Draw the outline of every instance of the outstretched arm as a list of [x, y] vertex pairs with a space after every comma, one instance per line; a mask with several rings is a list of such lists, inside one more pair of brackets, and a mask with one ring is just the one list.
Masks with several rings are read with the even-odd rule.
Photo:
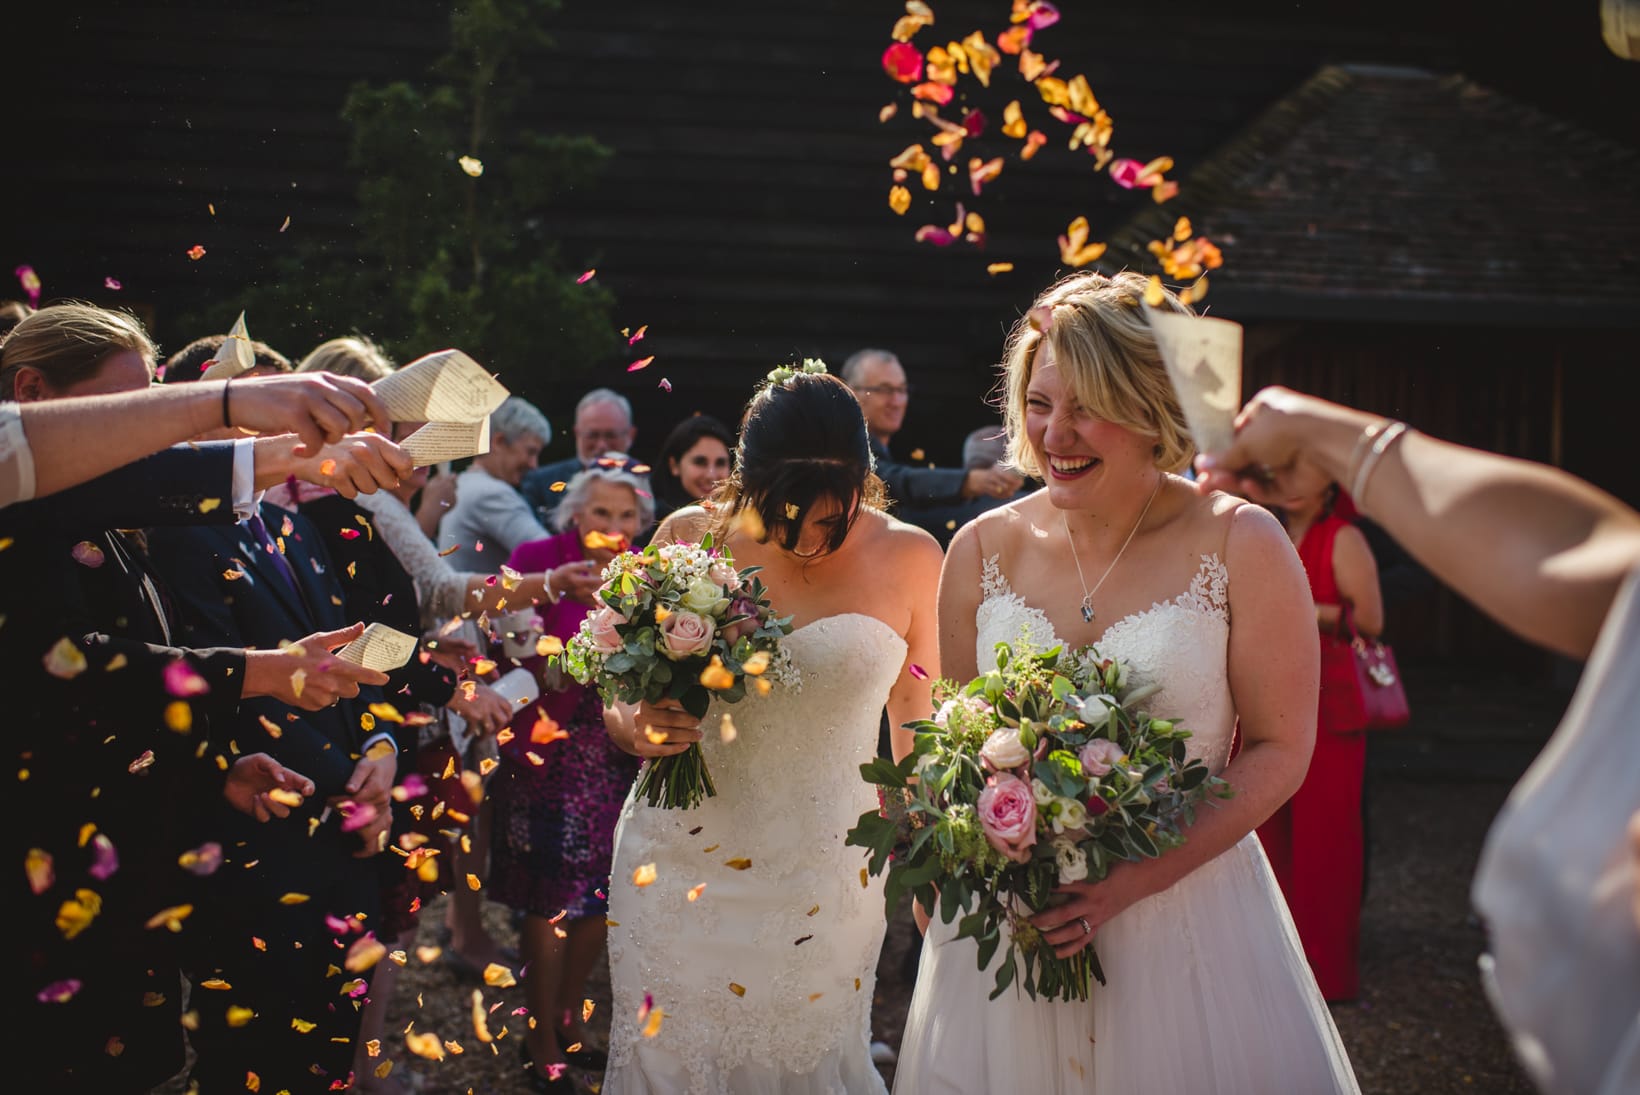
[[[1367, 430], [1380, 420], [1375, 416], [1276, 386], [1262, 391], [1238, 415], [1236, 439], [1228, 451], [1199, 456], [1200, 490], [1226, 489], [1264, 503], [1282, 494], [1284, 481], [1305, 464], [1349, 488], [1362, 484], [1354, 502], [1441, 580], [1510, 629], [1532, 641], [1581, 659], [1589, 654], [1621, 582], [1640, 562], [1640, 514], [1584, 481], [1551, 467], [1456, 445], [1409, 429], [1373, 460]], [[1476, 550], [1486, 550], [1486, 565], [1476, 565]], [[1252, 473], [1262, 465], [1271, 471], [1267, 479]]]
[[[373, 424], [385, 432], [390, 426], [390, 414], [363, 382], [322, 373], [233, 381], [224, 412], [224, 383], [203, 383], [151, 388], [138, 392], [66, 398], [25, 404], [17, 408], [34, 465], [33, 495], [40, 498], [86, 481], [196, 435], [229, 424], [260, 433], [296, 432], [308, 452]], [[95, 446], [84, 443], [89, 436], [97, 439]]]

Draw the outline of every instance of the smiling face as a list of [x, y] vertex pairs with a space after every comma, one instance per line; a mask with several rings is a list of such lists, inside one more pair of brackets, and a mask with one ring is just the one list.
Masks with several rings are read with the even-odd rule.
[[699, 500], [708, 497], [718, 484], [730, 474], [730, 451], [719, 438], [704, 435], [679, 457], [670, 459], [668, 467], [691, 499]]
[[587, 533], [598, 532], [608, 536], [622, 536], [629, 544], [640, 531], [641, 513], [638, 499], [632, 486], [603, 479], [595, 479], [587, 485], [585, 500], [571, 518], [582, 540], [586, 556], [601, 568], [613, 558], [614, 552], [606, 547], [585, 547]]
[[519, 485], [527, 472], [536, 468], [543, 445], [542, 439], [533, 434], [525, 432], [515, 439], [500, 435], [493, 437], [490, 452], [478, 458], [478, 462], [494, 477], [515, 487]]
[[892, 358], [874, 357], [864, 364], [855, 390], [870, 434], [885, 444], [902, 427], [908, 405], [909, 393], [905, 372], [900, 362]]
[[612, 402], [597, 402], [581, 409], [576, 416], [574, 427], [578, 456], [583, 465], [589, 465], [608, 452], [630, 452], [635, 433], [630, 421], [619, 405]]
[[1155, 473], [1154, 437], [1100, 418], [1083, 407], [1054, 360], [1052, 344], [1045, 340], [1040, 345], [1026, 391], [1024, 422], [1027, 444], [1042, 470], [1052, 504], [1061, 509], [1098, 509], [1110, 505], [1113, 487], [1118, 494], [1127, 494], [1135, 480]]

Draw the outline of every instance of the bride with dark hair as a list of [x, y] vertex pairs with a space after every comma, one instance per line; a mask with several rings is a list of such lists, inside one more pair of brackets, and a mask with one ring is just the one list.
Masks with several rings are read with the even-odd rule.
[[[657, 1092], [883, 1092], [869, 1049], [874, 974], [885, 929], [880, 878], [867, 880], [859, 850], [844, 847], [845, 833], [877, 799], [857, 769], [877, 756], [878, 723], [885, 705], [895, 726], [929, 714], [928, 678], [938, 677], [935, 603], [941, 551], [930, 535], [883, 513], [862, 412], [850, 389], [826, 373], [778, 368], [745, 409], [733, 473], [704, 505], [678, 510], [660, 527], [655, 544], [700, 540], [707, 533], [732, 553], [737, 567], [758, 566], [776, 612], [796, 625], [784, 642], [800, 679], [733, 706], [734, 735], [726, 733], [728, 709], [715, 704], [698, 720], [673, 703], [608, 709], [609, 731], [620, 746], [644, 758], [670, 755], [700, 741], [718, 791], [693, 809], [659, 809], [629, 795], [617, 830], [610, 896], [610, 958], [614, 999], [606, 1095]], [[651, 865], [655, 881], [640, 888], [633, 872]]]

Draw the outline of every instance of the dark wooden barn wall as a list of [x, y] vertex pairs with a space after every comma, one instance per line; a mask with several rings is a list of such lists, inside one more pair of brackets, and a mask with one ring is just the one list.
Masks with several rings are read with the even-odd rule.
[[[986, 252], [933, 250], [910, 240], [917, 223], [947, 220], [949, 203], [921, 200], [904, 219], [886, 210], [887, 158], [925, 133], [905, 115], [879, 127], [875, 116], [894, 91], [876, 62], [900, 3], [853, 0], [781, 5], [738, 0], [633, 0], [620, 6], [569, 0], [551, 25], [561, 47], [539, 70], [532, 124], [595, 135], [617, 149], [608, 177], [560, 211], [566, 255], [598, 270], [619, 300], [618, 324], [650, 324], [651, 370], [626, 377], [619, 361], [586, 363], [585, 383], [542, 400], [562, 424], [580, 387], [607, 382], [632, 394], [651, 443], [673, 419], [698, 408], [732, 416], [759, 372], [786, 357], [817, 354], [835, 362], [865, 343], [898, 349], [919, 387], [899, 447], [954, 461], [962, 435], [989, 417], [983, 399], [1007, 324], [1059, 267], [1052, 237], [1078, 212], [1108, 230], [1145, 200], [1094, 178], [1081, 160], [1049, 150], [975, 201], [993, 228]], [[8, 65], [23, 106], [13, 118], [11, 211], [0, 226], [0, 261], [37, 265], [51, 294], [123, 302], [149, 317], [169, 346], [200, 333], [178, 328], [177, 317], [207, 305], [231, 319], [234, 287], [263, 276], [269, 260], [305, 238], [345, 240], [353, 215], [340, 101], [352, 80], [417, 77], [443, 46], [447, 5], [426, 0], [116, 3], [104, 1], [33, 10], [29, 30], [15, 37]], [[1415, 63], [1510, 80], [1549, 107], [1594, 109], [1613, 60], [1601, 56], [1597, 32], [1530, 15], [1511, 26], [1493, 5], [1392, 3], [1346, 13], [1264, 1], [1228, 6], [1191, 0], [1167, 5], [1060, 4], [1066, 17], [1039, 42], [1089, 79], [1117, 122], [1117, 146], [1137, 156], [1172, 153], [1185, 173], [1239, 126], [1329, 60]], [[1005, 25], [1007, 0], [949, 0], [923, 44]], [[488, 361], [505, 376], [529, 372], [531, 361]], [[1015, 261], [1014, 274], [987, 278], [985, 262]], [[110, 273], [126, 282], [120, 295], [101, 288]], [[198, 264], [183, 255], [196, 242], [210, 253]]]

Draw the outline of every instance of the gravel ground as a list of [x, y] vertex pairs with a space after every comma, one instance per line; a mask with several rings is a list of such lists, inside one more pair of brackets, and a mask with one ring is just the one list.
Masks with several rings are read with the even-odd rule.
[[[1552, 727], [1566, 698], [1558, 692], [1444, 678], [1412, 691], [1417, 719], [1409, 730], [1374, 737], [1369, 763], [1369, 878], [1362, 925], [1363, 995], [1359, 1001], [1332, 1010], [1365, 1095], [1468, 1093], [1531, 1095], [1533, 1089], [1516, 1065], [1480, 987], [1476, 961], [1483, 948], [1483, 931], [1469, 909], [1468, 890], [1485, 832], [1512, 784]], [[483, 989], [490, 1030], [501, 1038], [487, 1046], [475, 1038], [471, 1014], [474, 984], [460, 981], [443, 963], [421, 964], [413, 955], [402, 975], [387, 1029], [437, 1033], [449, 1052], [439, 1063], [411, 1057], [398, 1036], [383, 1051], [395, 1061], [393, 1073], [424, 1093], [488, 1095], [530, 1091], [509, 1038], [524, 1024], [520, 989]], [[912, 987], [906, 958], [916, 935], [904, 912], [890, 927], [879, 969], [873, 1021], [875, 1038], [897, 1047]], [[589, 1025], [600, 1042], [607, 1034], [610, 1003], [607, 968], [599, 966], [587, 993], [597, 1006]], [[505, 910], [492, 905], [485, 912], [494, 935], [507, 944], [516, 939]], [[443, 912], [442, 899], [424, 910], [420, 942], [433, 945]], [[596, 1091], [598, 1076], [581, 1076], [585, 1090]], [[893, 1065], [884, 1065], [885, 1079], [892, 1085]]]
[[[1475, 963], [1483, 945], [1482, 931], [1470, 912], [1467, 891], [1483, 835], [1506, 793], [1509, 784], [1430, 782], [1379, 776], [1370, 789], [1372, 828], [1371, 874], [1363, 921], [1363, 998], [1332, 1009], [1365, 1095], [1391, 1095], [1483, 1092], [1492, 1095], [1529, 1095], [1533, 1090], [1513, 1061], [1480, 987]], [[420, 966], [413, 957], [402, 978], [389, 1029], [431, 1031], [466, 1048], [438, 1063], [409, 1059], [400, 1044], [389, 1051], [401, 1064], [425, 1079], [421, 1090], [443, 1094], [528, 1092], [517, 1072], [516, 1055], [503, 1040], [491, 1049], [474, 1041], [470, 1016], [472, 986], [458, 983], [443, 965]], [[897, 1047], [911, 991], [904, 958], [915, 937], [908, 916], [892, 924], [880, 965], [873, 1024], [876, 1038]], [[523, 1003], [520, 992], [487, 990], [492, 1029], [523, 1022], [511, 1012]], [[600, 1039], [607, 1033], [609, 995], [606, 969], [598, 969], [588, 995], [598, 1003], [591, 1023]], [[491, 906], [487, 911], [497, 937], [513, 937], [505, 914]], [[425, 915], [422, 942], [430, 942], [442, 909], [435, 903]], [[883, 1067], [885, 1078], [892, 1084], [893, 1066]]]

